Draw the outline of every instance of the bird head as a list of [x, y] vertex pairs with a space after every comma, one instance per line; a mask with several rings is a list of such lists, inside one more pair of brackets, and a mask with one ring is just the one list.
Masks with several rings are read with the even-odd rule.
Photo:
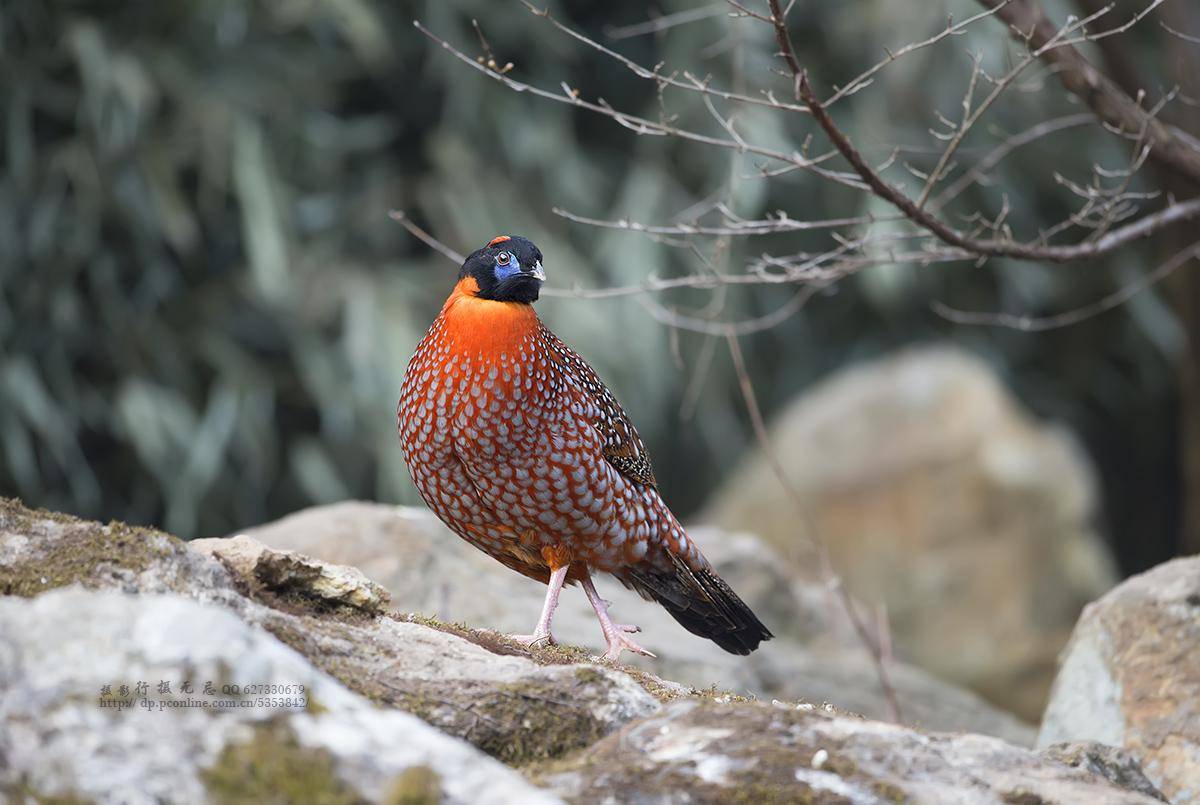
[[460, 280], [473, 278], [478, 288], [474, 295], [478, 298], [505, 302], [530, 303], [538, 299], [540, 288], [546, 277], [542, 264], [542, 253], [533, 243], [524, 237], [503, 235], [492, 239], [488, 244], [468, 256], [460, 269]]

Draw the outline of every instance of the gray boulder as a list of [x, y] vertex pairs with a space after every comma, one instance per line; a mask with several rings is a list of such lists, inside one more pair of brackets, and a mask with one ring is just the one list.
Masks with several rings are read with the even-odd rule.
[[770, 436], [786, 476], [803, 501], [803, 513], [783, 489], [765, 456], [753, 449], [718, 492], [700, 518], [715, 525], [751, 530], [789, 559], [794, 574], [813, 573], [812, 539], [822, 540], [851, 590], [870, 605], [885, 604], [897, 656], [985, 696], [989, 700], [1031, 721], [1039, 718], [1054, 672], [1054, 662], [1082, 607], [1117, 581], [1108, 549], [1094, 532], [1095, 484], [1089, 462], [1065, 431], [1035, 421], [1004, 388], [988, 364], [968, 353], [948, 347], [924, 347], [844, 370], [802, 394], [771, 423]]
[[[76, 801], [124, 803], [255, 801], [381, 801], [417, 786], [430, 795], [424, 801], [512, 803], [555, 801], [494, 759], [408, 714], [377, 707], [316, 668], [302, 656], [226, 608], [174, 594], [131, 595], [69, 587], [31, 599], [0, 598], [0, 791], [11, 801]], [[221, 695], [230, 685], [289, 691], [281, 694]], [[206, 681], [214, 682], [217, 695], [203, 695]], [[171, 693], [158, 693], [161, 680], [171, 685]], [[147, 693], [137, 693], [138, 682], [147, 682]], [[179, 689], [190, 682], [193, 695]]]
[[[625, 660], [658, 676], [699, 688], [713, 686], [763, 698], [823, 700], [870, 717], [887, 718], [887, 707], [868, 656], [856, 640], [835, 599], [820, 584], [794, 581], [791, 568], [774, 549], [752, 535], [702, 527], [689, 529], [719, 571], [778, 636], [748, 657], [735, 656], [686, 632], [661, 608], [605, 577], [596, 580], [602, 594], [613, 602], [612, 611], [619, 620], [641, 625], [645, 644], [658, 658], [629, 657]], [[426, 509], [351, 501], [307, 509], [244, 532], [233, 541], [251, 538], [271, 546], [358, 568], [387, 588], [399, 609], [508, 633], [528, 632], [540, 609], [545, 587], [515, 573], [455, 536]], [[930, 729], [982, 732], [1032, 746], [1036, 730], [970, 693], [909, 665], [892, 663], [892, 675], [906, 722]], [[599, 655], [604, 645], [593, 612], [580, 591], [570, 588], [562, 597], [554, 623], [557, 639]], [[223, 541], [203, 540], [205, 546]]]
[[416, 617], [377, 613], [384, 594], [356, 570], [240, 539], [192, 548], [161, 532], [86, 522], [0, 503], [0, 636], [0, 799], [16, 802], [165, 803], [291, 801], [407, 803], [601, 801], [693, 802], [730, 799], [918, 802], [1153, 801], [1122, 774], [1058, 762], [991, 737], [932, 733], [881, 723], [806, 703], [767, 705], [716, 690], [698, 691], [633, 668], [596, 664], [582, 650], [555, 646], [532, 652], [498, 635]]
[[594, 745], [588, 752], [540, 767], [533, 775], [534, 780], [574, 802], [670, 803], [681, 801], [679, 791], [687, 791], [691, 801], [720, 802], [735, 799], [762, 802], [849, 802], [866, 805], [900, 802], [939, 803], [1080, 803], [1123, 805], [1160, 802], [1156, 797], [1117, 787], [1097, 771], [1067, 766], [996, 739], [977, 735], [920, 733], [899, 726], [828, 714], [816, 710], [777, 705], [701, 703], [690, 701], [671, 704], [658, 714], [631, 724]]
[[1094, 741], [1123, 748], [1139, 762], [1146, 775], [1173, 803], [1200, 803], [1200, 557], [1178, 558], [1128, 580], [1086, 608], [1065, 651], [1038, 738], [1039, 746], [1067, 741]]
[[[302, 654], [316, 667], [377, 704], [407, 710], [449, 734], [463, 737], [492, 755], [513, 764], [556, 755], [587, 744], [630, 719], [656, 710], [659, 701], [629, 675], [588, 663], [567, 664], [579, 658], [552, 650], [533, 658], [523, 648], [494, 636], [374, 614], [382, 591], [353, 568], [325, 566], [306, 557], [266, 550], [246, 541], [220, 541], [191, 550], [174, 537], [152, 530], [100, 524], [24, 509], [9, 501], [0, 506], [0, 591], [26, 593], [75, 582], [89, 588], [148, 593], [177, 592], [202, 602], [222, 605]], [[646, 682], [658, 691], [667, 683]]]

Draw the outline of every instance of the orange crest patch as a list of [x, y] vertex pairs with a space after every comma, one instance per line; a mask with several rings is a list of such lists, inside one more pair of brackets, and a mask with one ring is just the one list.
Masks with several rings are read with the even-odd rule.
[[497, 244], [511, 240], [511, 236], [506, 235], [502, 235], [494, 238], [488, 242], [487, 246], [489, 247], [497, 245]]

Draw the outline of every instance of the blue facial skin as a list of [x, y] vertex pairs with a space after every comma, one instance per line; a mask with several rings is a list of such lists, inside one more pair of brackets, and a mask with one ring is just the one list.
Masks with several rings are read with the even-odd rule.
[[503, 265], [497, 260], [494, 265], [494, 274], [498, 283], [515, 276], [521, 273], [521, 269], [520, 264], [515, 255], [508, 253], [504, 253], [508, 255], [508, 260], [507, 264]]

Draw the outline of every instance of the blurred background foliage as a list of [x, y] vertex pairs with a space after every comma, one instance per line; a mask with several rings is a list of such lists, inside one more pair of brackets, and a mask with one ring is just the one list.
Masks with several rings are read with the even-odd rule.
[[[660, 100], [653, 85], [553, 30], [515, 1], [199, 0], [188, 1], [6, 0], [0, 6], [0, 344], [0, 492], [80, 515], [158, 524], [182, 536], [223, 534], [311, 504], [350, 497], [415, 502], [393, 430], [396, 397], [407, 358], [452, 284], [453, 266], [408, 235], [385, 214], [399, 207], [460, 252], [503, 232], [525, 233], [541, 246], [554, 287], [602, 287], [698, 270], [691, 254], [635, 234], [572, 224], [551, 211], [664, 223], [706, 199], [725, 196], [747, 218], [784, 208], [795, 219], [887, 212], [873, 199], [796, 172], [769, 182], [753, 178], [754, 162], [709, 147], [636, 134], [608, 120], [508, 90], [451, 58], [412, 28], [414, 17], [470, 53], [479, 52], [475, 17], [500, 61], [513, 61], [515, 77], [555, 90], [561, 82], [628, 111], [658, 118]], [[1175, 367], [1182, 341], [1179, 324], [1158, 290], [1141, 294], [1121, 309], [1072, 327], [1040, 334], [950, 325], [929, 310], [933, 299], [966, 308], [1047, 314], [1092, 301], [1151, 268], [1164, 254], [1151, 244], [1083, 265], [881, 266], [847, 278], [783, 323], [742, 342], [761, 403], [768, 414], [837, 367], [914, 342], [952, 339], [987, 357], [1036, 414], [1070, 424], [1101, 469], [1103, 526], [1128, 573], [1175, 553], [1181, 495]], [[685, 515], [696, 510], [753, 440], [723, 339], [667, 330], [632, 295], [609, 299], [545, 298], [539, 311], [615, 388], [648, 440], [666, 496]], [[773, 71], [773, 44], [766, 26], [690, 0], [559, 2], [549, 3], [559, 18], [638, 61], [711, 74], [722, 84], [789, 94], [789, 83]], [[900, 144], [902, 161], [929, 168], [935, 110], [954, 116], [970, 74], [970, 51], [998, 72], [1017, 54], [1000, 23], [988, 19], [941, 45], [910, 55], [836, 108], [840, 122], [878, 162]], [[840, 85], [894, 49], [979, 10], [973, 2], [802, 2], [792, 11], [797, 46], [821, 87]], [[1086, 182], [1091, 164], [1126, 165], [1129, 147], [1095, 126], [1065, 130], [1001, 164], [991, 185], [968, 193], [963, 205], [994, 213], [1007, 195], [1013, 229], [1028, 235], [1067, 216], [1078, 201], [1055, 178], [1057, 172]], [[1029, 85], [1006, 96], [963, 152], [982, 155], [1005, 133], [1082, 109], [1037, 69]], [[662, 294], [662, 303], [741, 319], [776, 309], [791, 291], [769, 287]], [[738, 120], [758, 142], [791, 151], [811, 132], [811, 120], [751, 107]], [[828, 234], [802, 234], [701, 245], [732, 270], [768, 249], [829, 248]], [[1147, 24], [1123, 40], [1160, 89], [1171, 83], [1157, 54], [1163, 32]], [[709, 9], [701, 20], [656, 34], [610, 38], [615, 29], [688, 8]], [[670, 93], [662, 101], [681, 125], [716, 132], [697, 95]], [[1061, 21], [1072, 8], [1052, 2], [1047, 8]]]

